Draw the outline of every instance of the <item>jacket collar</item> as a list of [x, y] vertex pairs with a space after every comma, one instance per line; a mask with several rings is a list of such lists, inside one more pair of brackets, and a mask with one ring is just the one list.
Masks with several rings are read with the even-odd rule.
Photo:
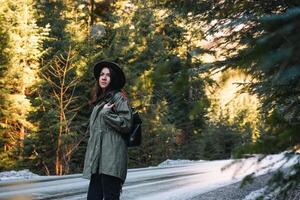
[[103, 102], [105, 103], [109, 103], [107, 102], [111, 101], [114, 96], [118, 91], [119, 90], [112, 90], [106, 93], [102, 96], [97, 99], [99, 100], [97, 100], [95, 105], [102, 104]]

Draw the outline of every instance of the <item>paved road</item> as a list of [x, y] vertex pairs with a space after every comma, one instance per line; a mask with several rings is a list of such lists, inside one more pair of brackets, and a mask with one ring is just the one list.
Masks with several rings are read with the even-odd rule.
[[[123, 200], [172, 200], [195, 199], [195, 197], [205, 193], [241, 180], [245, 174], [249, 174], [249, 170], [245, 170], [242, 165], [234, 165], [234, 167], [224, 168], [224, 167], [232, 162], [228, 160], [226, 161], [220, 161], [200, 162], [178, 166], [168, 167], [157, 167], [137, 169], [133, 169], [129, 170], [127, 179], [123, 188], [123, 192], [121, 198]], [[42, 180], [34, 180], [20, 184], [4, 184], [0, 183], [0, 200], [12, 200], [47, 199], [52, 200], [56, 199], [65, 200], [82, 200], [86, 199], [86, 193], [88, 186], [88, 180], [80, 178], [79, 174], [70, 176], [46, 179], [44, 176]]]
[[[153, 199], [153, 195], [161, 194], [162, 195], [167, 195], [164, 193], [169, 192], [175, 188], [183, 188], [203, 181], [203, 177], [208, 173], [216, 170], [216, 166], [214, 169], [205, 167], [205, 164], [199, 163], [194, 164], [188, 164], [183, 166], [171, 167], [158, 167], [138, 169], [133, 169], [129, 170], [126, 182], [123, 188], [122, 199]], [[58, 179], [56, 178], [46, 178], [23, 182], [24, 183], [17, 182], [8, 184], [0, 183], [0, 199], [15, 200], [40, 199], [85, 199], [88, 185], [88, 181], [79, 177], [81, 175], [74, 175], [72, 176], [62, 177]], [[218, 169], [221, 166], [216, 165]]]

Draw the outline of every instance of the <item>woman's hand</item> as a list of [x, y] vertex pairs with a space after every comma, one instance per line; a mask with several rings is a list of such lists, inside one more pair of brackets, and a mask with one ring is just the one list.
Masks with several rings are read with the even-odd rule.
[[111, 109], [114, 105], [115, 104], [106, 103], [108, 104], [105, 104], [103, 108], [107, 108]]

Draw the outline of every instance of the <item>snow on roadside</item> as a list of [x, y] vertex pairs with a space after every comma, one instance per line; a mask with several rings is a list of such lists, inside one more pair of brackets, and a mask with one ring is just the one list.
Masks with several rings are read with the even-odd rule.
[[[241, 181], [245, 176], [249, 175], [258, 176], [281, 169], [287, 169], [300, 161], [300, 155], [295, 153], [286, 151], [278, 154], [266, 155], [254, 155], [251, 157], [240, 159], [217, 160], [215, 161], [202, 161], [203, 164], [194, 166], [196, 171], [196, 168], [211, 169], [206, 172], [207, 178], [202, 176], [201, 182], [191, 185], [185, 184], [185, 186], [177, 188], [173, 190], [167, 191], [163, 194], [159, 193], [155, 196], [146, 197], [142, 200], [159, 198], [163, 196], [163, 199], [171, 200], [178, 199], [189, 199], [190, 197], [194, 197], [206, 192], [215, 190], [215, 189]], [[249, 194], [246, 200], [252, 200], [256, 199], [255, 197], [259, 196], [264, 190], [260, 190], [255, 193]], [[186, 160], [184, 161], [177, 161], [173, 163], [178, 164], [182, 162], [193, 163], [193, 161], [190, 162]], [[171, 166], [167, 164], [169, 163], [172, 165], [172, 161], [165, 161], [166, 163], [163, 162], [164, 166]], [[272, 196], [277, 194], [273, 193], [272, 195], [268, 195], [268, 199], [273, 199]], [[194, 169], [194, 168], [191, 168], [190, 171]], [[293, 172], [290, 171], [289, 174]], [[194, 161], [195, 163], [198, 161]]]
[[266, 190], [266, 187], [262, 188], [258, 190], [252, 192], [247, 195], [243, 200], [254, 200], [262, 196]]
[[18, 180], [31, 179], [37, 177], [39, 177], [40, 176], [31, 172], [27, 169], [23, 169], [25, 170], [15, 171], [14, 170], [10, 171], [0, 172], [0, 182], [7, 181]]
[[300, 161], [300, 157], [299, 154], [296, 154], [289, 152], [286, 151], [281, 153], [263, 156], [262, 155], [251, 157], [252, 158], [240, 159], [232, 160], [232, 162], [228, 165], [223, 167], [223, 172], [230, 171], [235, 173], [231, 174], [235, 177], [238, 177], [247, 175], [252, 174], [256, 176], [257, 176], [278, 170], [278, 169], [282, 169], [287, 168], [292, 166]]
[[266, 190], [268, 190], [268, 186], [266, 186], [258, 190], [252, 192], [246, 196], [243, 200], [255, 200], [259, 198], [263, 197], [264, 200], [270, 200], [277, 199], [277, 198], [280, 193], [280, 188], [278, 188], [271, 192], [272, 193], [265, 194]]
[[166, 160], [156, 166], [160, 167], [164, 167], [175, 166], [187, 164], [190, 164], [202, 162], [205, 160], [178, 160], [180, 159], [176, 160], [166, 159], [168, 160]]
[[[219, 160], [215, 160], [219, 162], [224, 162], [224, 168], [223, 166], [222, 171], [226, 172], [234, 172], [233, 176], [243, 175], [251, 174], [252, 173], [257, 176], [282, 168], [290, 167], [300, 161], [300, 157], [299, 154], [295, 154], [291, 152], [285, 151], [284, 152], [277, 154], [266, 155], [258, 154], [253, 154], [250, 158], [237, 159]], [[157, 167], [166, 167], [183, 165], [190, 164], [194, 164], [203, 162], [212, 163], [215, 161], [213, 160], [212, 161], [204, 160], [174, 160], [168, 159], [157, 165]], [[229, 164], [225, 164], [225, 163], [231, 162]]]

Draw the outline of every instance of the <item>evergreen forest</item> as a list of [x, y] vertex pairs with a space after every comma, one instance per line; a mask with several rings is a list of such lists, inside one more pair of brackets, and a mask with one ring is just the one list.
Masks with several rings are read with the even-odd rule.
[[[0, 0], [0, 171], [26, 169], [41, 175], [64, 175], [82, 172], [85, 152], [89, 136], [86, 132], [90, 114], [93, 108], [90, 103], [92, 90], [94, 86], [93, 67], [97, 61], [106, 60], [118, 63], [126, 74], [127, 82], [124, 89], [132, 104], [140, 113], [142, 118], [143, 141], [140, 147], [129, 148], [129, 168], [154, 166], [168, 159], [212, 160], [244, 157], [251, 154], [272, 154], [284, 151], [300, 152], [300, 0], [274, 0], [268, 1], [246, 0], [67, 0]], [[290, 188], [298, 185], [300, 174], [300, 167], [295, 165], [296, 173], [291, 177], [282, 177], [281, 183], [294, 182]]]

